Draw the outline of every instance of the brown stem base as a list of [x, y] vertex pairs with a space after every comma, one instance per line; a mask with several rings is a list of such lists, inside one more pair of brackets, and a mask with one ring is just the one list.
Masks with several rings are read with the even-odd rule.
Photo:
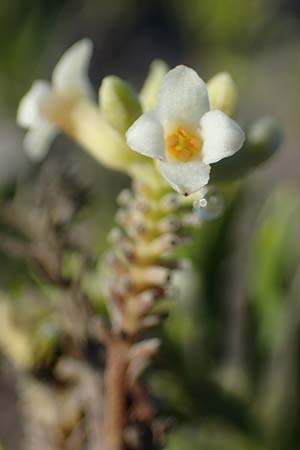
[[105, 381], [105, 405], [104, 432], [105, 450], [124, 450], [124, 429], [126, 425], [127, 411], [127, 397], [128, 393], [127, 380], [127, 370], [129, 362], [129, 351], [131, 344], [126, 340], [118, 336], [111, 335], [108, 340], [107, 347], [107, 367]]

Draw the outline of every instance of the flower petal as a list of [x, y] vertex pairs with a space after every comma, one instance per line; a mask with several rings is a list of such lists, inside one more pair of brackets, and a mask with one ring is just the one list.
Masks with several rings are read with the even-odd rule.
[[164, 160], [165, 158], [165, 148], [163, 128], [158, 119], [157, 115], [153, 110], [145, 113], [138, 119], [134, 123], [127, 131], [126, 136], [128, 146], [133, 150], [146, 156], [157, 159]]
[[159, 166], [160, 171], [162, 175], [168, 182], [171, 186], [174, 189], [178, 192], [183, 194], [188, 195], [199, 190], [208, 183], [209, 179], [210, 169], [209, 165], [205, 164], [201, 161], [192, 161], [194, 162], [181, 163], [165, 162], [161, 162]]
[[51, 94], [51, 89], [50, 84], [46, 81], [42, 80], [38, 80], [33, 83], [31, 88], [25, 96], [21, 99], [17, 113], [17, 123], [22, 127], [27, 128], [38, 127], [45, 120], [42, 114], [41, 107], [42, 109], [43, 105], [49, 101]]
[[200, 133], [204, 143], [202, 148], [203, 160], [204, 163], [209, 164], [214, 163], [237, 152], [243, 145], [245, 138], [245, 134], [238, 124], [221, 111], [215, 110], [214, 111], [210, 111], [203, 116], [200, 121]]
[[49, 123], [44, 122], [44, 124], [34, 129], [30, 129], [25, 135], [23, 145], [24, 145], [24, 149], [27, 154], [32, 160], [39, 161], [43, 159], [46, 155], [50, 146], [58, 131], [54, 126]]
[[162, 83], [158, 99], [158, 112], [164, 126], [169, 130], [178, 126], [189, 129], [192, 131], [197, 129], [201, 116], [209, 110], [209, 103], [207, 89], [204, 82], [193, 69], [180, 65], [169, 71], [165, 77]]
[[92, 53], [93, 47], [92, 41], [88, 39], [84, 39], [76, 43], [65, 52], [57, 64], [53, 72], [52, 79], [54, 88], [60, 93], [64, 95], [77, 96], [83, 96], [92, 97], [92, 89], [88, 77], [88, 68]]

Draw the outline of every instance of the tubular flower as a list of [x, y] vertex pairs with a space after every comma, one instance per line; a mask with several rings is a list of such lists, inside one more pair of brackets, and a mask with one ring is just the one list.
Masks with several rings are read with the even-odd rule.
[[173, 188], [180, 193], [188, 195], [199, 190], [209, 182], [210, 164], [232, 155], [240, 149], [245, 139], [244, 133], [237, 123], [219, 110], [209, 110], [209, 102], [207, 89], [205, 84], [195, 71], [190, 68], [180, 65], [169, 71], [164, 78], [160, 89], [156, 110], [144, 113], [129, 129], [126, 134], [128, 146], [133, 150], [146, 156], [159, 160], [159, 168], [162, 175]]
[[83, 39], [75, 44], [65, 52], [54, 69], [52, 77], [52, 84], [45, 80], [38, 80], [34, 82], [30, 90], [23, 98], [20, 103], [17, 115], [17, 123], [28, 130], [24, 139], [24, 148], [30, 157], [37, 160], [43, 159], [53, 139], [57, 134], [59, 129], [50, 118], [54, 111], [64, 108], [80, 99], [92, 97], [92, 90], [88, 77], [88, 67], [92, 52], [92, 42], [88, 39]]

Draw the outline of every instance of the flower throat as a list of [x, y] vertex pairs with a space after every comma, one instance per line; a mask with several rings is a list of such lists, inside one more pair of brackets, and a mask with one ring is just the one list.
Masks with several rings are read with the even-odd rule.
[[187, 162], [199, 159], [203, 143], [200, 137], [192, 135], [186, 131], [182, 128], [177, 128], [169, 135], [166, 138], [167, 151], [169, 159], [180, 162]]

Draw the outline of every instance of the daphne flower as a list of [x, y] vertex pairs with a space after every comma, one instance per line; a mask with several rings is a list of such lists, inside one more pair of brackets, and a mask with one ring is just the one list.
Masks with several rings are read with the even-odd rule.
[[238, 124], [221, 111], [215, 110], [209, 111], [209, 101], [206, 85], [193, 69], [180, 65], [167, 72], [161, 86], [156, 110], [144, 113], [129, 129], [126, 134], [128, 146], [137, 152], [160, 161], [159, 168], [162, 175], [176, 191], [188, 195], [199, 190], [209, 182], [210, 164], [232, 155], [240, 149], [245, 139], [244, 133]]
[[52, 84], [44, 80], [38, 80], [34, 82], [30, 90], [23, 98], [20, 103], [17, 115], [17, 123], [28, 130], [24, 139], [24, 148], [30, 157], [38, 160], [44, 157], [53, 139], [60, 129], [50, 119], [53, 111], [63, 110], [65, 106], [75, 102], [79, 99], [92, 96], [92, 91], [87, 74], [92, 51], [92, 42], [88, 39], [83, 39], [75, 44], [65, 52], [54, 69], [52, 77]]

